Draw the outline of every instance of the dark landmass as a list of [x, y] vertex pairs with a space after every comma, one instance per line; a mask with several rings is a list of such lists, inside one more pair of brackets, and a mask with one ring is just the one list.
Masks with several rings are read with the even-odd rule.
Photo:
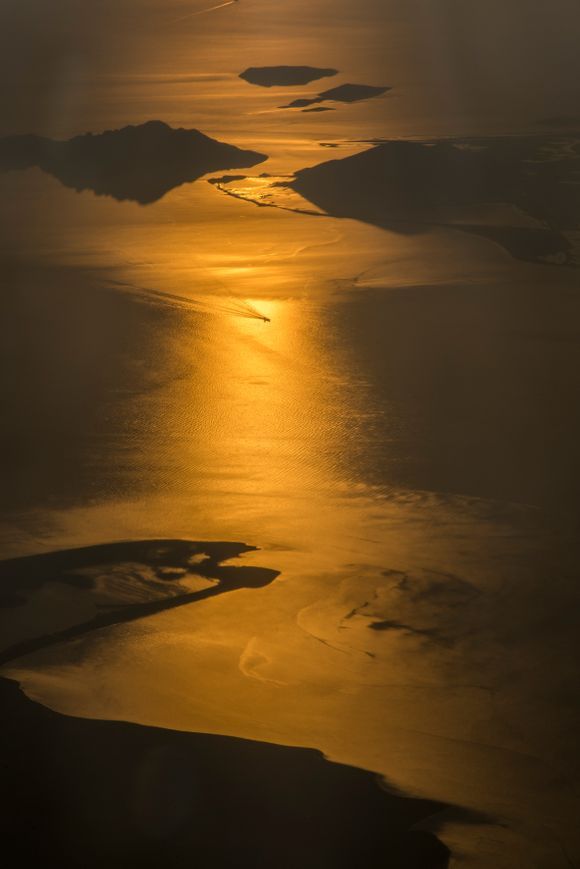
[[330, 100], [349, 103], [364, 100], [382, 95], [391, 89], [390, 87], [379, 87], [366, 85], [348, 84], [344, 84], [325, 91], [319, 94], [319, 99]]
[[322, 106], [318, 106], [313, 108], [306, 108], [302, 109], [303, 112], [318, 113], [324, 112], [335, 111], [335, 109], [331, 107]]
[[358, 869], [362, 866], [387, 866], [391, 869], [445, 869], [450, 852], [433, 834], [410, 827], [445, 807], [434, 803], [386, 794], [372, 773], [326, 761], [318, 751], [281, 747], [233, 738], [178, 732], [118, 722], [84, 720], [59, 715], [26, 698], [14, 682], [0, 679], [0, 695], [3, 713], [1, 725], [2, 805], [0, 827], [4, 852], [18, 854], [18, 865], [41, 865], [50, 869], [104, 869], [154, 869], [191, 866], [200, 869], [230, 869], [237, 866], [288, 869]]
[[217, 141], [196, 130], [174, 129], [160, 121], [151, 121], [144, 124], [96, 134], [89, 133], [75, 137], [67, 141], [57, 141], [33, 135], [8, 136], [0, 140], [0, 171], [20, 170], [37, 167], [55, 177], [64, 185], [78, 191], [91, 190], [97, 194], [110, 196], [119, 201], [134, 201], [144, 205], [157, 201], [172, 189], [185, 183], [194, 181], [208, 172], [224, 169], [251, 167], [267, 159], [266, 155]]
[[304, 85], [319, 79], [336, 75], [338, 70], [330, 68], [319, 68], [307, 66], [270, 66], [266, 67], [250, 67], [238, 76], [249, 83], [263, 87], [283, 86]]
[[208, 179], [209, 184], [223, 184], [232, 183], [237, 181], [244, 180], [247, 176], [243, 175], [227, 174], [225, 175]]
[[[127, 591], [120, 601], [114, 599], [114, 590], [100, 612], [90, 619], [20, 641], [0, 651], [0, 664], [48, 646], [74, 639], [94, 630], [139, 619], [155, 613], [241, 588], [262, 588], [279, 576], [276, 570], [251, 566], [223, 565], [223, 561], [238, 557], [257, 548], [236, 542], [196, 542], [180, 540], [145, 540], [105, 544], [5, 560], [0, 562], [0, 607], [17, 607], [26, 603], [26, 595], [46, 584], [57, 582], [89, 591], [95, 587], [97, 575], [100, 584], [114, 585], [120, 576], [137, 591], [137, 602], [127, 601]], [[192, 592], [183, 583], [193, 577], [211, 580], [213, 585]]]
[[[447, 226], [494, 240], [517, 259], [556, 264], [573, 263], [572, 243], [565, 233], [575, 231], [580, 224], [580, 186], [577, 182], [580, 159], [571, 142], [558, 142], [538, 137], [444, 140], [424, 142], [386, 141], [367, 151], [341, 160], [333, 160], [298, 172], [289, 186], [331, 215], [358, 219], [401, 233], [420, 233], [434, 225]], [[537, 221], [538, 226], [478, 225], [453, 221], [451, 209], [494, 204], [512, 206], [524, 215]]]
[[314, 105], [326, 101], [332, 101], [346, 103], [352, 103], [361, 101], [380, 96], [390, 90], [390, 87], [378, 87], [365, 85], [349, 84], [344, 84], [325, 91], [312, 98], [303, 98], [297, 99], [286, 105], [280, 108], [299, 108]]

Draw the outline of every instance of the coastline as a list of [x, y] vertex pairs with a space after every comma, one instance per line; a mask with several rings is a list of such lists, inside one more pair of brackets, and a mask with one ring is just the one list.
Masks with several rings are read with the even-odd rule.
[[450, 852], [433, 834], [414, 826], [446, 807], [433, 802], [392, 795], [383, 790], [372, 773], [326, 761], [318, 750], [283, 747], [220, 736], [185, 733], [119, 722], [85, 720], [59, 715], [27, 698], [13, 681], [1, 678], [0, 693], [4, 714], [2, 721], [2, 755], [4, 802], [2, 833], [4, 846], [15, 849], [21, 861], [42, 859], [44, 866], [77, 867], [198, 866], [212, 868], [238, 865], [335, 868], [386, 863], [394, 869], [445, 869]]

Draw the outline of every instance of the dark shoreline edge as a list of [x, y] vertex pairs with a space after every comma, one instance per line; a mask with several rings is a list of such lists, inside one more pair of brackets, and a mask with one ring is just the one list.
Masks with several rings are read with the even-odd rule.
[[[266, 869], [357, 869], [361, 864], [388, 862], [390, 869], [446, 869], [450, 851], [430, 832], [411, 828], [447, 806], [386, 791], [371, 772], [327, 761], [318, 750], [286, 747], [231, 737], [180, 732], [122, 722], [83, 719], [61, 715], [28, 698], [12, 679], [0, 677], [0, 755], [3, 807], [0, 823], [3, 846], [20, 854], [21, 865], [41, 861], [45, 867], [129, 869], [133, 867], [223, 869], [243, 865]], [[28, 593], [58, 581], [90, 595], [109, 589], [109, 606], [93, 618], [14, 644], [0, 653], [1, 663], [92, 631], [236, 589], [265, 587], [279, 575], [274, 569], [225, 563], [257, 548], [244, 543], [156, 539], [108, 543], [0, 561], [0, 593], [5, 613], [26, 603]], [[114, 605], [118, 576], [130, 580], [131, 594], [149, 596], [147, 600]], [[180, 583], [195, 575], [215, 583], [203, 590], [182, 593]]]
[[285, 869], [356, 869], [361, 866], [385, 865], [392, 869], [446, 869], [450, 853], [434, 834], [411, 827], [447, 807], [437, 803], [391, 795], [379, 787], [374, 774], [325, 760], [318, 750], [284, 747], [230, 737], [178, 732], [121, 722], [80, 719], [58, 714], [27, 698], [13, 681], [0, 677], [2, 790], [4, 798], [0, 824], [4, 849], [19, 854], [19, 866], [42, 861], [43, 867], [133, 869], [195, 866], [199, 869], [224, 869], [239, 866]]

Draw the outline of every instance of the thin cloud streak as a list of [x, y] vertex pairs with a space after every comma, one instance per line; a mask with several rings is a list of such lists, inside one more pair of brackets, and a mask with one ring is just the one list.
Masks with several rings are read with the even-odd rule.
[[195, 11], [183, 16], [173, 19], [171, 23], [178, 23], [193, 17], [205, 14], [235, 4], [239, 0], [227, 0], [227, 2], [221, 3], [205, 9]]

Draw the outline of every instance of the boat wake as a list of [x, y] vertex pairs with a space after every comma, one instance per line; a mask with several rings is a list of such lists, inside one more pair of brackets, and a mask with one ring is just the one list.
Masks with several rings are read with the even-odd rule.
[[203, 299], [188, 297], [125, 281], [115, 280], [109, 280], [107, 284], [126, 292], [147, 298], [156, 303], [182, 308], [200, 313], [215, 314], [224, 314], [270, 322], [270, 318], [261, 313], [256, 307], [246, 300], [232, 296], [221, 299]]

